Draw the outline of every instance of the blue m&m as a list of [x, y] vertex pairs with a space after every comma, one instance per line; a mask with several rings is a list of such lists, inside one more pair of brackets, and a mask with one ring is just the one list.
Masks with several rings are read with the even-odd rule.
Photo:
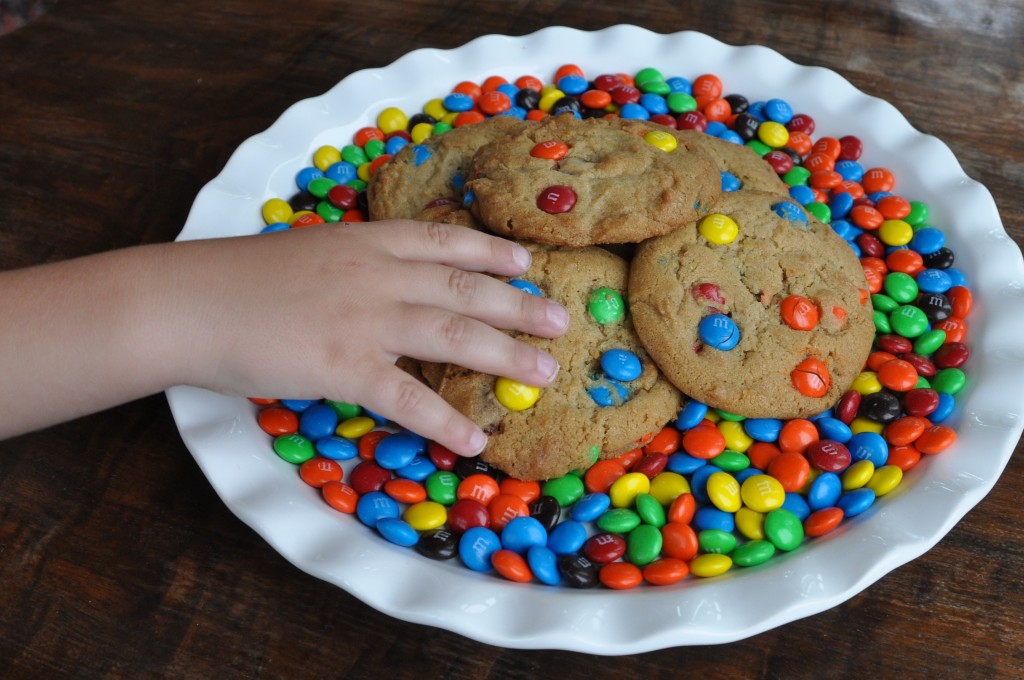
[[600, 362], [602, 369], [607, 376], [615, 380], [627, 382], [632, 381], [640, 377], [643, 369], [639, 357], [631, 351], [620, 349], [613, 349], [605, 352], [602, 356]]
[[705, 344], [716, 349], [724, 351], [733, 349], [740, 341], [740, 330], [736, 323], [729, 317], [723, 314], [712, 314], [703, 318], [698, 325], [698, 332], [701, 339]]
[[538, 286], [532, 282], [521, 279], [512, 279], [508, 283], [518, 289], [535, 296], [542, 296], [542, 293]]

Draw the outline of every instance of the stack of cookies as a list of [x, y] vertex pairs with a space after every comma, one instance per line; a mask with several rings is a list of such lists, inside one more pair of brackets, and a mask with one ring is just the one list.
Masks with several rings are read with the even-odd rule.
[[535, 123], [500, 116], [407, 146], [376, 173], [368, 188], [371, 219], [403, 218], [452, 223], [515, 239], [533, 250], [533, 266], [516, 285], [557, 300], [569, 310], [571, 321], [567, 334], [554, 340], [514, 334], [554, 355], [562, 368], [554, 383], [527, 401], [507, 397], [524, 387], [456, 366], [422, 365], [422, 374], [437, 392], [491, 435], [483, 459], [519, 479], [550, 479], [643, 445], [677, 415], [685, 397], [746, 417], [793, 418], [812, 416], [829, 408], [852, 383], [870, 351], [874, 330], [863, 272], [855, 254], [844, 241], [792, 200], [774, 170], [750, 149], [694, 131], [679, 131], [637, 120], [583, 119], [564, 114]]

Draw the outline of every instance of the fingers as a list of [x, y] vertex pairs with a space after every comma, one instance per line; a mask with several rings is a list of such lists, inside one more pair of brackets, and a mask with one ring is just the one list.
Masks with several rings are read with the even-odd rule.
[[[529, 269], [532, 257], [528, 250], [512, 241], [461, 226], [405, 220], [397, 220], [386, 223], [388, 228], [397, 233], [387, 241], [390, 252], [401, 259], [440, 263], [468, 271], [485, 272], [508, 276], [520, 275]], [[385, 228], [381, 222], [376, 228]]]
[[551, 384], [559, 370], [557, 361], [549, 354], [527, 343], [516, 340], [482, 322], [459, 314], [426, 307], [410, 307], [400, 318], [400, 325], [388, 333], [387, 350], [393, 353], [435, 362], [454, 363], [467, 368], [492, 375], [504, 376], [531, 386], [545, 387]]
[[415, 273], [416, 285], [407, 286], [398, 292], [402, 301], [412, 305], [420, 305], [439, 308], [468, 316], [498, 328], [514, 330], [549, 338], [561, 336], [568, 329], [569, 315], [565, 307], [553, 300], [524, 292], [513, 286], [484, 274], [469, 272], [460, 269], [417, 263]]
[[363, 391], [362, 405], [415, 433], [432, 440], [462, 456], [474, 456], [482, 451], [487, 441], [486, 435], [471, 420], [460, 414], [429, 388], [395, 367], [383, 363], [375, 370], [372, 388]]

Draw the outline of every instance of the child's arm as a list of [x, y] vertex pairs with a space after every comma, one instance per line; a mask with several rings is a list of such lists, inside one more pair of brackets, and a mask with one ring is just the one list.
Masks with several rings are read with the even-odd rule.
[[10, 436], [158, 392], [174, 384], [190, 384], [240, 396], [330, 399], [358, 403], [466, 456], [478, 452], [485, 443], [483, 432], [427, 388], [392, 364], [398, 355], [460, 365], [545, 387], [558, 372], [554, 358], [495, 329], [514, 329], [545, 337], [561, 336], [568, 324], [565, 308], [473, 271], [515, 276], [527, 271], [530, 253], [511, 242], [454, 226], [397, 221], [360, 225], [319, 227], [248, 237], [145, 246], [0, 274], [0, 437]]

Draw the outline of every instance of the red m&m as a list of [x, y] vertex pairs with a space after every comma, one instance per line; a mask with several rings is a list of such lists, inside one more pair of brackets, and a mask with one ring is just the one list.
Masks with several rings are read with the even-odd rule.
[[576, 204], [577, 196], [574, 190], [570, 187], [562, 185], [556, 185], [547, 188], [541, 192], [537, 199], [537, 206], [543, 211], [550, 214], [558, 214], [570, 212]]

